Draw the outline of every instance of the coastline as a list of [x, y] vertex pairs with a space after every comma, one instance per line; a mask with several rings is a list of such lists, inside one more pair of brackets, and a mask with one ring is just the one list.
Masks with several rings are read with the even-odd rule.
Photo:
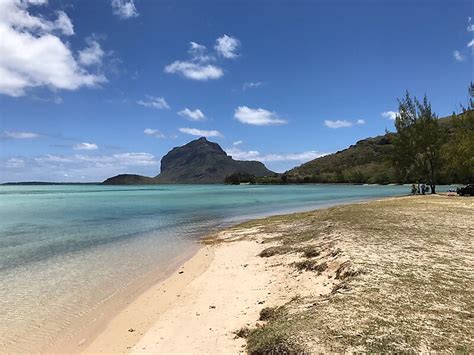
[[[322, 210], [336, 206], [344, 206], [370, 202], [379, 200], [380, 198], [357, 198], [350, 201], [336, 202], [279, 210], [272, 214], [267, 213], [239, 216], [228, 222], [229, 224], [201, 238], [198, 249], [178, 263], [174, 263], [167, 272], [153, 282], [145, 282], [141, 285], [146, 285], [127, 297], [126, 302], [116, 303], [112, 309], [103, 313], [99, 322], [89, 327], [78, 331], [71, 337], [64, 338], [46, 348], [46, 352], [88, 353], [127, 353], [138, 350], [134, 348], [139, 341], [152, 327], [158, 318], [175, 306], [179, 298], [187, 299], [180, 294], [186, 287], [204, 274], [214, 261], [216, 250], [221, 242], [230, 241], [228, 232], [242, 224], [262, 219], [292, 214], [307, 213], [311, 211]], [[224, 264], [227, 257], [235, 253], [241, 253], [240, 246], [235, 244], [233, 249], [221, 260], [217, 261], [218, 266]], [[257, 250], [262, 248], [253, 246], [253, 254], [247, 256], [248, 262], [252, 262]], [[250, 324], [253, 320], [258, 318], [258, 312], [250, 317], [246, 317], [245, 324]], [[239, 344], [234, 350], [241, 350], [243, 344]], [[231, 339], [235, 342], [235, 336], [232, 329]], [[263, 297], [256, 297], [258, 305]], [[178, 273], [188, 269], [186, 275]], [[385, 197], [384, 199], [389, 199], [394, 197]], [[247, 304], [246, 309], [251, 308]], [[260, 268], [259, 272], [265, 271]], [[153, 302], [159, 300], [158, 304]], [[134, 325], [139, 323], [139, 327]]]
[[98, 336], [106, 331], [110, 323], [135, 303], [155, 286], [159, 285], [167, 280], [185, 264], [196, 256], [203, 247], [198, 243], [195, 247], [191, 248], [184, 253], [174, 258], [164, 270], [161, 266], [149, 272], [125, 287], [123, 290], [107, 299], [95, 309], [91, 309], [76, 322], [71, 324], [68, 328], [59, 331], [55, 338], [51, 339], [49, 343], [42, 346], [39, 353], [77, 353], [82, 352], [84, 348], [88, 347]]
[[[61, 352], [102, 353], [161, 353], [172, 352], [239, 353], [248, 350], [247, 346], [260, 346], [276, 340], [265, 334], [285, 324], [285, 344], [309, 343], [310, 351], [363, 350], [368, 348], [357, 344], [341, 345], [342, 335], [328, 339], [318, 335], [321, 344], [310, 337], [301, 341], [301, 334], [294, 333], [292, 317], [286, 318], [281, 324], [280, 314], [262, 320], [262, 309], [290, 310], [292, 314], [308, 307], [302, 300], [311, 300], [311, 304], [323, 307], [335, 300], [342, 300], [356, 290], [367, 288], [363, 283], [371, 273], [378, 274], [380, 270], [369, 270], [373, 265], [382, 264], [375, 252], [376, 244], [363, 247], [347, 242], [346, 238], [359, 238], [356, 231], [336, 227], [345, 212], [357, 212], [348, 221], [353, 222], [364, 214], [384, 212], [417, 213], [421, 205], [446, 214], [456, 208], [463, 213], [473, 208], [472, 203], [462, 198], [442, 196], [392, 197], [295, 214], [274, 216], [242, 223], [215, 233], [203, 239], [200, 249], [168, 277], [151, 286], [120, 311], [89, 341], [60, 348]], [[304, 232], [296, 247], [282, 239], [299, 230]], [[307, 221], [311, 221], [311, 236], [319, 235], [316, 245], [306, 234]], [[450, 231], [458, 233], [457, 228], [472, 228], [468, 221], [460, 226], [450, 222]], [[325, 318], [337, 327], [339, 321]], [[351, 314], [355, 319], [362, 318], [360, 314]], [[307, 322], [302, 313], [301, 324]], [[375, 220], [374, 225], [378, 228], [380, 223]], [[319, 309], [317, 316], [324, 318]], [[425, 350], [434, 348], [425, 346]], [[412, 349], [407, 347], [397, 349]]]
[[[171, 275], [178, 268], [197, 250], [199, 244], [198, 239], [193, 239], [194, 249], [189, 255], [178, 255], [175, 260], [171, 260], [172, 265], [161, 265], [150, 271], [143, 272], [131, 281], [127, 280], [115, 291], [98, 303], [90, 307], [86, 307], [75, 317], [70, 317], [67, 323], [48, 334], [39, 338], [37, 342], [21, 343], [22, 351], [36, 351], [52, 353], [63, 352], [79, 352], [88, 347], [98, 335], [102, 333], [110, 322], [130, 304], [142, 294]], [[265, 212], [258, 209], [252, 212], [248, 211], [228, 217], [220, 224], [202, 231], [203, 235], [219, 230], [231, 228], [239, 223], [256, 219], [265, 218], [278, 214], [299, 213], [312, 210], [326, 208], [331, 206], [357, 203], [382, 197], [363, 197], [355, 196], [349, 201], [336, 201], [311, 204], [298, 207], [290, 206], [286, 208], [277, 207]], [[87, 282], [87, 275], [76, 280], [80, 282]], [[14, 345], [5, 349], [21, 349]], [[49, 322], [45, 322], [46, 325], [53, 324]], [[86, 292], [88, 285], [84, 285]], [[138, 254], [133, 254], [135, 259]], [[182, 248], [179, 252], [183, 252]]]

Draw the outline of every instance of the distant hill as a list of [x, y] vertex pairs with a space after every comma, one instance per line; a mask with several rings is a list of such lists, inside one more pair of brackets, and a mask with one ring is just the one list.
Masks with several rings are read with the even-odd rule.
[[[396, 133], [385, 133], [387, 134], [368, 138], [359, 141], [347, 148], [338, 152], [315, 159], [292, 169], [284, 173], [279, 179], [283, 178], [287, 182], [293, 182], [302, 183], [306, 182], [321, 183], [375, 183], [382, 184], [398, 182], [395, 173], [394, 169], [388, 161], [393, 149], [392, 141]], [[452, 121], [450, 116], [438, 119], [440, 124], [448, 134], [452, 128]]]
[[133, 174], [122, 174], [106, 179], [103, 183], [103, 184], [112, 185], [129, 185], [150, 184], [155, 184], [157, 183], [154, 178], [139, 175]]
[[340, 182], [363, 183], [386, 183], [394, 181], [395, 177], [393, 168], [386, 162], [393, 149], [392, 141], [393, 137], [392, 132], [384, 135], [375, 137], [367, 138], [359, 141], [355, 144], [341, 151], [315, 159], [290, 170], [285, 173], [290, 180], [303, 180], [300, 182], [328, 182], [333, 183]]
[[128, 174], [118, 175], [104, 181], [104, 184], [146, 184], [169, 183], [223, 183], [226, 177], [237, 173], [251, 175], [258, 177], [275, 174], [266, 168], [265, 165], [257, 161], [238, 161], [227, 155], [225, 151], [216, 143], [209, 141], [203, 137], [190, 142], [183, 146], [174, 148], [163, 157], [161, 161], [161, 170], [160, 174], [153, 178], [139, 175]]

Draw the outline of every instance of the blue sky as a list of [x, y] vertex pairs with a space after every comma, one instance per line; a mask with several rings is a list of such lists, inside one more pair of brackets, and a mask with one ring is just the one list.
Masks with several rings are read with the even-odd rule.
[[439, 116], [449, 115], [467, 100], [467, 88], [473, 77], [474, 24], [470, 19], [474, 12], [471, 0], [421, 1], [216, 1], [87, 0], [81, 1], [1, 0], [0, 12], [0, 181], [46, 180], [51, 181], [98, 181], [119, 173], [136, 173], [154, 176], [159, 172], [159, 161], [170, 149], [203, 135], [218, 143], [235, 158], [261, 160], [274, 171], [283, 171], [323, 154], [343, 149], [361, 139], [393, 129], [393, 116], [397, 109], [397, 99], [407, 90], [418, 97], [427, 94]]

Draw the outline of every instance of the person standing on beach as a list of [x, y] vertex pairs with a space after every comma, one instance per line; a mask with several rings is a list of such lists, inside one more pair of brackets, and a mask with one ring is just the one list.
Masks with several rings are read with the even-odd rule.
[[421, 185], [421, 187], [420, 185], [422, 195], [425, 195], [426, 190], [426, 186], [423, 182]]

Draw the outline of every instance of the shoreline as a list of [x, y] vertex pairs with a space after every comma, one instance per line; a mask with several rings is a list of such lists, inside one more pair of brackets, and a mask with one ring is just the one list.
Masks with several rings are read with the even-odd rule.
[[[317, 245], [318, 253], [317, 259], [326, 267], [320, 272], [313, 272], [312, 259], [300, 259], [314, 246], [305, 241], [294, 252], [288, 251], [278, 238], [299, 228], [298, 223], [305, 222], [313, 216], [327, 216], [341, 210], [363, 210], [378, 206], [403, 205], [416, 202], [444, 204], [465, 200], [457, 197], [438, 196], [388, 197], [347, 204], [307, 212], [273, 216], [236, 224], [202, 238], [202, 244], [196, 252], [166, 278], [151, 285], [111, 318], [103, 328], [97, 329], [94, 337], [85, 342], [73, 344], [58, 348], [61, 352], [104, 353], [228, 352], [233, 353], [245, 352], [248, 341], [255, 343], [250, 335], [250, 340], [236, 335], [239, 329], [265, 330], [272, 320], [260, 320], [262, 308], [278, 309], [304, 298], [313, 298], [317, 304], [346, 293], [353, 276], [360, 274], [357, 264], [352, 258], [350, 247], [334, 233], [332, 223], [319, 226], [324, 229], [323, 237]], [[329, 349], [310, 342], [311, 350], [326, 351]], [[276, 258], [260, 256], [270, 249], [275, 249]], [[347, 280], [339, 278], [341, 273], [348, 273]]]
[[[105, 320], [103, 325], [95, 335], [86, 342], [67, 343], [61, 350], [77, 353], [120, 353], [139, 352], [145, 350], [140, 344], [141, 339], [150, 331], [153, 326], [164, 313], [172, 311], [180, 301], [187, 300], [181, 294], [186, 287], [204, 274], [215, 260], [215, 254], [220, 245], [229, 241], [227, 236], [228, 232], [242, 224], [262, 219], [310, 212], [318, 210], [324, 210], [332, 207], [362, 204], [382, 200], [401, 198], [401, 196], [366, 199], [358, 199], [341, 203], [331, 203], [319, 206], [311, 206], [310, 209], [304, 207], [296, 210], [279, 211], [275, 214], [256, 216], [250, 219], [237, 217], [236, 221], [228, 225], [200, 238], [200, 245], [198, 250], [181, 264], [174, 268], [172, 272], [165, 278], [157, 281], [141, 292], [129, 303], [114, 315]], [[253, 312], [252, 317], [247, 317], [244, 323], [249, 325], [258, 318], [258, 312]], [[235, 336], [232, 332], [239, 329], [228, 330], [224, 336], [230, 336], [230, 341], [235, 342]], [[261, 300], [265, 295], [259, 295], [256, 304], [275, 303]], [[240, 351], [243, 345], [242, 338], [240, 344], [231, 350]], [[250, 263], [258, 253], [253, 253], [247, 257]], [[229, 253], [241, 252], [238, 247]], [[326, 293], [330, 291], [326, 284], [322, 289], [326, 288]], [[284, 299], [284, 295], [279, 295], [278, 300]], [[242, 264], [247, 268], [249, 264], [244, 262]], [[250, 248], [255, 252], [255, 245]], [[151, 302], [159, 300], [155, 305]], [[188, 270], [182, 274], [178, 272]], [[222, 264], [222, 259], [217, 262]], [[263, 271], [260, 264], [260, 272]], [[193, 351], [190, 347], [187, 351]], [[245, 308], [250, 308], [247, 304]]]
[[[206, 234], [196, 240], [196, 245], [189, 251], [176, 257], [169, 266], [164, 269], [160, 266], [153, 271], [149, 271], [128, 285], [124, 289], [105, 300], [93, 309], [89, 309], [85, 315], [73, 322], [68, 327], [58, 330], [56, 334], [40, 347], [40, 352], [49, 353], [75, 353], [82, 352], [92, 344], [99, 343], [95, 341], [102, 335], [115, 320], [140, 298], [158, 288], [170, 278], [175, 277], [174, 273], [192, 259], [196, 257], [204, 246], [203, 241], [210, 235], [215, 235], [246, 222], [283, 215], [293, 214], [330, 208], [330, 207], [357, 204], [384, 198], [393, 198], [393, 195], [388, 197], [358, 198], [348, 201], [339, 201], [299, 207], [292, 207], [285, 209], [279, 209], [275, 211], [236, 216], [231, 218], [218, 227], [211, 230]], [[127, 333], [125, 339], [136, 339], [139, 333], [130, 331], [131, 335]], [[134, 340], [130, 341], [125, 341], [126, 347], [134, 344]], [[196, 274], [194, 278], [200, 276]], [[39, 349], [30, 349], [34, 351]], [[91, 352], [100, 352], [96, 350]]]
[[176, 256], [166, 268], [158, 267], [135, 280], [117, 293], [110, 296], [95, 308], [91, 309], [76, 322], [72, 324], [68, 327], [59, 331], [55, 338], [51, 339], [49, 343], [45, 344], [41, 347], [40, 353], [79, 353], [99, 336], [107, 328], [109, 323], [131, 305], [139, 298], [153, 287], [168, 279], [170, 276], [198, 253], [201, 248], [200, 243], [180, 255]]
[[[365, 203], [382, 199], [398, 198], [402, 196], [391, 196], [380, 198], [358, 198], [351, 201], [338, 202], [278, 210], [271, 214], [266, 213], [240, 216], [234, 218], [228, 224], [218, 228], [201, 237], [198, 242], [198, 247], [187, 257], [183, 260], [170, 266], [166, 272], [154, 282], [149, 282], [140, 290], [136, 290], [128, 300], [115, 307], [113, 311], [109, 311], [107, 316], [102, 315], [99, 323], [86, 330], [79, 330], [78, 334], [55, 343], [47, 348], [47, 352], [88, 353], [98, 353], [117, 352], [126, 353], [135, 346], [145, 332], [151, 328], [154, 320], [173, 306], [175, 300], [169, 296], [180, 298], [179, 291], [204, 273], [213, 261], [216, 246], [207, 244], [219, 235], [224, 234], [243, 223], [256, 221], [261, 219], [321, 210], [337, 206], [344, 206]], [[144, 308], [151, 308], [155, 314], [153, 319], [143, 312]], [[160, 298], [160, 304], [150, 306], [150, 300]], [[185, 278], [177, 272], [185, 269], [190, 270]], [[138, 323], [133, 318], [139, 318], [140, 328], [126, 325]], [[117, 342], [117, 336], [120, 332], [123, 336]], [[168, 306], [162, 306], [163, 302]], [[123, 332], [126, 327], [127, 333]]]

